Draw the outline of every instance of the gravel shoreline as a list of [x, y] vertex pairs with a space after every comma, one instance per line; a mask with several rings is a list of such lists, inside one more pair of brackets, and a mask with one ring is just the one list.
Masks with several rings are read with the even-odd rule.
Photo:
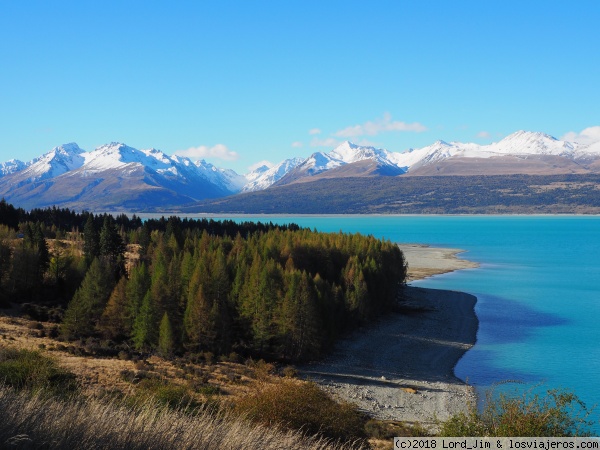
[[[376, 418], [420, 424], [434, 432], [438, 423], [461, 411], [467, 412], [476, 400], [474, 390], [454, 375], [454, 367], [463, 354], [475, 343], [478, 325], [478, 321], [474, 311], [476, 297], [462, 292], [421, 288], [408, 286], [399, 293], [401, 305], [400, 311], [387, 317], [341, 341], [328, 359], [299, 368], [302, 376], [318, 383], [323, 389], [337, 397], [357, 404], [360, 409]], [[477, 266], [473, 263], [455, 258], [460, 249], [439, 249], [414, 245], [410, 245], [410, 252], [401, 246], [409, 263], [409, 274], [415, 278]]]

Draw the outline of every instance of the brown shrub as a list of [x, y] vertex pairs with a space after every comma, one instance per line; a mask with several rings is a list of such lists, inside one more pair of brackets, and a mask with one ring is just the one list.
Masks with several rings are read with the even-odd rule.
[[311, 434], [316, 434], [337, 440], [348, 441], [364, 438], [364, 429], [365, 417], [350, 403], [338, 403], [312, 383], [283, 380], [275, 384], [262, 386], [255, 394], [249, 395], [239, 400], [235, 407], [236, 411], [254, 421], [267, 426], [277, 425], [289, 429], [302, 431]]

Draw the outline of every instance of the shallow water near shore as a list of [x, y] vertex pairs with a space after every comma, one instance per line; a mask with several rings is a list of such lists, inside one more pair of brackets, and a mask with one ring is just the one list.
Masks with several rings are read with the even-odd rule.
[[[477, 296], [476, 312], [480, 322], [477, 343], [459, 362], [455, 370], [458, 377], [481, 389], [506, 380], [514, 380], [531, 385], [542, 383], [549, 388], [567, 388], [573, 391], [589, 406], [600, 403], [600, 217], [590, 216], [343, 216], [317, 217], [305, 216], [289, 217], [237, 217], [233, 220], [257, 220], [284, 223], [292, 222], [323, 231], [359, 232], [385, 238], [394, 242], [419, 243], [467, 250], [460, 256], [481, 264], [481, 268], [464, 270], [412, 283], [417, 286], [464, 291]], [[597, 410], [594, 419], [600, 418]]]

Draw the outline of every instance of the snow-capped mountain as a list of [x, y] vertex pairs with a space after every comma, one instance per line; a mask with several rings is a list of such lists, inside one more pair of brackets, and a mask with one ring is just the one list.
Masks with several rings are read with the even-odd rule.
[[87, 153], [74, 143], [58, 146], [45, 154], [28, 162], [12, 160], [0, 164], [0, 197], [26, 208], [56, 205], [64, 207], [104, 210], [144, 210], [160, 208], [171, 208], [209, 198], [218, 198], [242, 192], [260, 191], [274, 185], [282, 185], [324, 178], [346, 178], [386, 176], [493, 175], [523, 174], [534, 175], [600, 173], [600, 142], [584, 145], [575, 142], [563, 141], [543, 133], [518, 131], [497, 142], [488, 145], [438, 141], [426, 147], [408, 150], [402, 153], [344, 142], [329, 152], [315, 152], [307, 158], [298, 157], [287, 159], [272, 167], [264, 165], [243, 176], [229, 169], [223, 169], [205, 161], [193, 161], [186, 157], [168, 155], [157, 149], [139, 150], [121, 143], [109, 143]]
[[303, 158], [296, 157], [296, 158], [287, 159], [278, 164], [271, 167], [263, 165], [246, 174], [245, 178], [246, 182], [242, 188], [242, 192], [250, 192], [265, 189], [279, 181], [284, 176], [300, 164], [305, 161]]
[[578, 144], [558, 140], [551, 136], [541, 133], [518, 131], [498, 142], [487, 145], [481, 145], [470, 143], [450, 142], [438, 141], [429, 146], [394, 155], [394, 160], [400, 165], [406, 167], [408, 172], [413, 168], [450, 158], [488, 158], [504, 156], [527, 156], [525, 155], [575, 157], [577, 154], [576, 150], [582, 146]]
[[201, 199], [227, 196], [240, 191], [247, 179], [230, 170], [221, 169], [205, 161], [193, 161], [187, 158], [168, 155], [157, 149], [140, 150], [115, 142], [101, 146], [90, 152], [86, 152], [73, 143], [60, 146], [29, 162], [11, 161], [0, 166], [4, 175], [0, 179], [0, 195], [20, 206], [33, 207], [56, 205], [78, 208], [111, 209], [133, 209], [161, 207], [165, 202], [170, 205], [190, 203]]
[[54, 148], [45, 154], [26, 163], [16, 160], [18, 169], [13, 172], [20, 181], [37, 181], [45, 179], [53, 178], [82, 166], [85, 160], [82, 155], [84, 152], [76, 143], [69, 143]]
[[315, 153], [284, 176], [277, 184], [281, 185], [301, 181], [314, 176], [321, 178], [386, 175], [395, 176], [405, 173], [409, 175], [442, 175], [529, 174], [576, 173], [596, 172], [600, 161], [595, 165], [588, 162], [600, 160], [600, 142], [587, 146], [573, 142], [562, 141], [543, 133], [536, 132], [518, 131], [495, 143], [484, 145], [468, 143], [438, 141], [428, 146], [418, 149], [410, 149], [402, 153], [358, 145], [346, 141], [328, 153]]
[[[394, 161], [394, 154], [385, 150], [372, 147], [359, 146], [347, 141], [341, 144], [329, 153], [317, 152], [313, 154], [286, 174], [277, 184], [280, 185], [287, 184], [306, 179], [306, 178], [320, 175], [329, 177], [334, 176], [346, 177], [355, 176], [363, 176], [373, 174], [389, 174], [398, 175], [404, 172]], [[371, 161], [370, 168], [358, 163]], [[354, 171], [348, 167], [353, 166]]]
[[12, 159], [2, 163], [0, 163], [0, 178], [5, 175], [9, 175], [13, 173], [17, 172], [25, 168], [26, 164], [20, 160]]

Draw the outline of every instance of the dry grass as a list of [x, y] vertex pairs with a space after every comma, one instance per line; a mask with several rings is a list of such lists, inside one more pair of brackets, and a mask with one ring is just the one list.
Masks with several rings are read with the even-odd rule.
[[3, 386], [0, 390], [0, 409], [3, 413], [3, 419], [0, 423], [0, 448], [27, 449], [149, 449], [257, 449], [302, 449], [357, 448], [351, 445], [334, 445], [325, 440], [304, 436], [300, 433], [252, 425], [238, 418], [229, 417], [205, 411], [192, 415], [159, 406], [155, 403], [147, 402], [133, 408], [127, 408], [116, 403], [104, 403], [92, 400], [82, 401], [61, 401], [18, 393]]

